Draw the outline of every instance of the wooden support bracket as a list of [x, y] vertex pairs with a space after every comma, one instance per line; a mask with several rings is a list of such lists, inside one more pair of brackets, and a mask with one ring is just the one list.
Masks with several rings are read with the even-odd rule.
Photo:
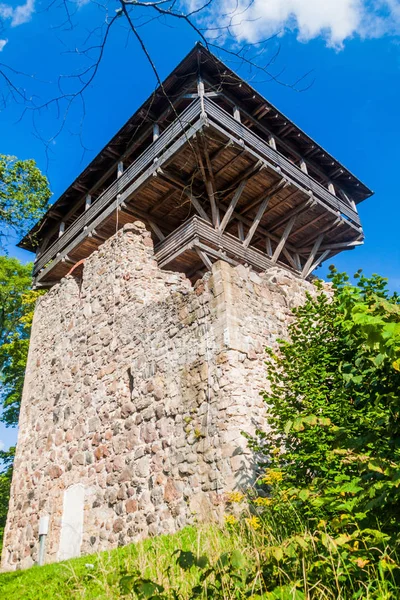
[[283, 249], [290, 234], [297, 217], [297, 215], [293, 215], [286, 225], [285, 229], [279, 242], [272, 257], [272, 262], [276, 263]]
[[231, 218], [235, 208], [243, 192], [248, 180], [244, 179], [239, 185], [232, 198], [227, 210], [226, 211], [221, 223], [218, 230], [222, 233], [225, 229], [229, 222]]
[[321, 245], [322, 241], [324, 237], [324, 234], [320, 234], [316, 240], [314, 244], [310, 254], [304, 266], [303, 270], [301, 274], [304, 278], [309, 275], [311, 265], [313, 265], [317, 253]]

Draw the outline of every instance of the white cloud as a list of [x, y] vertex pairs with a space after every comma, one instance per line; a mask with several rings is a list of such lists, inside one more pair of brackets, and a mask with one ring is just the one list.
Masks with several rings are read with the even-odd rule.
[[9, 5], [4, 3], [0, 4], [0, 18], [4, 20], [11, 20], [11, 26], [17, 26], [26, 23], [30, 21], [35, 10], [35, 0], [26, 0], [25, 4], [20, 5], [15, 8]]
[[[294, 31], [300, 41], [307, 41], [319, 37], [324, 38], [328, 46], [341, 47], [345, 40], [355, 36], [366, 37], [375, 37], [389, 34], [400, 35], [400, 0], [216, 0], [211, 6], [206, 17], [203, 11], [199, 13], [206, 22], [209, 27], [219, 26], [224, 27], [228, 26], [239, 42], [258, 42], [278, 32]], [[204, 4], [204, 0], [183, 0], [190, 9], [195, 9]]]
[[12, 26], [17, 26], [23, 24], [27, 22], [31, 19], [35, 9], [35, 0], [27, 0], [26, 3], [15, 8], [14, 11], [11, 23]]
[[7, 39], [0, 39], [0, 53], [3, 50], [8, 41]]

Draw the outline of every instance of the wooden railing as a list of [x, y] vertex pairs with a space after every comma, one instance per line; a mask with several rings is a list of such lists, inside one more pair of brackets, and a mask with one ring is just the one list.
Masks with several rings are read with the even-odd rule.
[[65, 231], [39, 258], [35, 264], [33, 274], [35, 275], [51, 260], [60, 252], [65, 249], [68, 244], [75, 236], [92, 222], [118, 194], [121, 194], [128, 184], [138, 177], [143, 170], [158, 157], [160, 153], [168, 147], [168, 145], [200, 115], [200, 100], [195, 100], [181, 114], [137, 159], [137, 160], [96, 199], [85, 212], [80, 215]]
[[[65, 231], [35, 262], [33, 274], [35, 278], [41, 270], [49, 270], [51, 266], [46, 266], [51, 260], [53, 265], [84, 238], [87, 234], [114, 210], [143, 183], [151, 170], [156, 170], [156, 160], [167, 153], [171, 154], [185, 142], [181, 132], [187, 132], [187, 140], [194, 132], [193, 128], [200, 129], [202, 125], [200, 99], [195, 99], [180, 115], [134, 162], [131, 166], [102, 193]], [[291, 162], [278, 151], [270, 146], [262, 139], [209, 99], [205, 97], [204, 105], [207, 116], [213, 125], [229, 137], [235, 136], [239, 143], [244, 143], [255, 154], [262, 158], [268, 167], [283, 175], [298, 187], [307, 192], [311, 191], [316, 201], [336, 214], [341, 215], [356, 229], [360, 230], [360, 221], [358, 213]], [[189, 137], [188, 128], [192, 130]]]
[[287, 176], [299, 186], [312, 192], [317, 200], [333, 209], [359, 227], [361, 223], [358, 213], [343, 201], [334, 195], [322, 185], [295, 165], [277, 150], [268, 145], [265, 141], [208, 98], [205, 98], [204, 102], [207, 115], [210, 119], [218, 125], [222, 126], [228, 136], [233, 132], [239, 140], [242, 140], [259, 154], [266, 159], [283, 174]]
[[223, 259], [233, 264], [246, 263], [260, 271], [264, 271], [272, 266], [281, 265], [295, 273], [299, 273], [286, 264], [279, 261], [275, 263], [262, 251], [253, 247], [245, 247], [238, 238], [226, 232], [222, 233], [205, 220], [198, 216], [194, 216], [182, 224], [162, 241], [155, 246], [155, 257], [160, 267], [166, 266], [178, 256], [187, 250], [199, 248], [216, 259]]

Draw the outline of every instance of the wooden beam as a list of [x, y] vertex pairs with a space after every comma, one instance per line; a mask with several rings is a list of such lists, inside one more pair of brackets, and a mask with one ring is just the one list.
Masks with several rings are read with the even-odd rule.
[[279, 242], [272, 257], [272, 262], [276, 263], [288, 238], [290, 234], [294, 224], [297, 217], [297, 215], [293, 215], [286, 225], [285, 229]]
[[161, 230], [156, 223], [153, 222], [155, 221], [150, 220], [148, 221], [151, 228], [161, 242], [162, 241], [165, 239], [165, 235], [163, 234]]
[[224, 252], [216, 250], [200, 242], [196, 242], [196, 244], [195, 244], [199, 249], [203, 250], [208, 254], [218, 259], [223, 260], [235, 266], [239, 265], [239, 261], [227, 256]]
[[[233, 217], [247, 226], [250, 227], [253, 221], [246, 216], [243, 216], [234, 210]], [[278, 243], [280, 238], [274, 234], [270, 234], [265, 227], [259, 225], [258, 231], [266, 236], [268, 236], [274, 241]], [[297, 252], [297, 248], [294, 248], [291, 244], [287, 243], [287, 248], [292, 251]], [[220, 202], [220, 207], [226, 210], [228, 207]]]
[[61, 237], [65, 231], [65, 221], [61, 221], [59, 225], [59, 230], [58, 237]]
[[244, 230], [243, 223], [242, 221], [238, 221], [238, 237], [240, 241], [244, 241], [245, 237], [244, 236]]
[[107, 240], [108, 238], [108, 237], [100, 235], [96, 230], [94, 230], [88, 233], [88, 235], [89, 239], [90, 238], [92, 237], [99, 240], [103, 242]]
[[85, 211], [88, 210], [91, 205], [92, 201], [92, 198], [90, 194], [87, 194], [85, 200]]
[[268, 257], [272, 257], [273, 252], [272, 249], [271, 239], [268, 237], [266, 237], [266, 252], [268, 256]]
[[134, 218], [139, 219], [145, 222], [149, 222], [150, 220], [160, 227], [165, 227], [166, 224], [163, 218], [159, 218], [149, 214], [148, 212], [142, 211], [135, 206], [129, 205], [129, 206], [123, 201], [120, 206], [121, 206], [122, 212], [134, 217]]
[[195, 209], [202, 218], [210, 223], [212, 222], [198, 200], [197, 199], [191, 192], [187, 190], [183, 190], [184, 194], [188, 197]]
[[286, 258], [291, 266], [297, 271], [299, 271], [295, 257], [296, 253], [295, 252], [292, 256], [291, 252], [289, 252], [285, 246], [282, 249], [282, 253]]
[[[321, 149], [313, 144], [310, 149], [302, 153], [302, 154], [297, 150], [290, 145], [283, 139], [279, 140], [281, 145], [288, 153], [292, 153], [294, 155], [298, 158], [306, 157], [310, 157], [313, 155], [318, 153]], [[266, 134], [268, 141], [269, 145], [273, 147], [268, 138], [268, 136], [274, 137], [271, 130], [263, 124], [258, 121], [249, 113], [241, 106], [241, 113], [247, 117], [254, 122], [257, 127]], [[229, 92], [225, 92], [221, 93], [221, 97], [225, 98], [232, 106], [235, 105], [236, 101], [233, 96], [231, 98]], [[319, 168], [317, 164], [313, 162], [311, 166], [317, 172], [326, 180], [327, 178], [327, 174]]]
[[[331, 250], [329, 251], [338, 250], [343, 250], [357, 247], [365, 243], [361, 240], [356, 240], [348, 242], [329, 243], [321, 246], [319, 250]], [[310, 251], [310, 247], [303, 247], [298, 250], [303, 253], [309, 251]]]
[[212, 222], [203, 208], [198, 200], [193, 194], [190, 190], [191, 186], [187, 184], [178, 177], [162, 169], [158, 168], [157, 172], [159, 176], [169, 181], [184, 193], [190, 201], [200, 216], [207, 221]]
[[207, 254], [202, 250], [199, 247], [195, 246], [195, 249], [197, 253], [201, 259], [208, 270], [211, 270], [212, 268], [212, 263]]
[[[114, 161], [112, 165], [105, 171], [89, 190], [85, 190], [85, 195], [80, 198], [77, 201], [63, 218], [67, 222], [77, 211], [84, 202], [86, 198], [86, 192], [93, 195], [95, 191], [99, 190], [106, 180], [114, 173], [116, 168], [118, 168], [118, 162], [130, 156], [134, 150], [142, 144], [150, 134], [149, 128], [147, 128], [140, 136], [136, 137], [132, 143], [128, 146], [121, 156], [118, 157], [119, 161]], [[168, 106], [158, 118], [159, 123], [168, 115], [171, 110], [171, 106]], [[56, 227], [51, 229], [48, 235], [50, 237], [56, 233], [58, 226], [57, 224]], [[176, 102], [178, 102], [183, 98], [180, 96]], [[145, 116], [149, 116], [148, 111]]]
[[299, 254], [298, 253], [294, 253], [294, 258], [297, 270], [300, 272], [301, 272], [302, 268], [301, 259]]
[[233, 115], [236, 121], [241, 122], [241, 118], [240, 111], [239, 107], [236, 104], [233, 109]]
[[277, 150], [276, 141], [275, 137], [271, 134], [269, 134], [268, 137], [268, 144], [275, 150]]
[[[198, 142], [198, 148], [194, 150], [198, 158], [200, 170], [203, 178], [204, 183], [210, 203], [211, 208], [212, 220], [214, 226], [217, 227], [219, 226], [220, 218], [218, 206], [216, 201], [215, 192], [215, 185], [213, 181], [213, 173], [210, 159], [201, 138], [199, 133], [196, 137]], [[201, 149], [206, 157], [206, 161], [208, 176], [207, 176], [203, 161]]]
[[271, 195], [267, 195], [262, 202], [259, 207], [256, 215], [253, 222], [243, 243], [244, 247], [248, 247], [261, 220], [265, 212], [271, 197]]
[[300, 160], [300, 167], [303, 172], [307, 174], [308, 174], [308, 170], [307, 165], [304, 159], [302, 157]]
[[328, 256], [331, 253], [330, 250], [325, 250], [321, 255], [309, 268], [307, 273], [304, 276], [305, 278], [309, 276]]
[[262, 105], [256, 109], [253, 113], [252, 116], [258, 120], [259, 120], [265, 116], [271, 109], [269, 106], [265, 105]]
[[160, 130], [159, 125], [158, 123], [154, 123], [153, 126], [153, 142], [154, 142], [159, 138], [160, 134]]
[[222, 233], [225, 229], [231, 218], [235, 208], [243, 192], [248, 180], [244, 179], [239, 185], [232, 198], [228, 208], [226, 211], [221, 223], [218, 230]]
[[304, 277], [308, 276], [310, 267], [314, 262], [317, 253], [324, 237], [324, 234], [320, 234], [316, 240], [314, 244], [310, 254], [304, 266], [302, 273], [301, 272], [302, 277]]
[[71, 264], [75, 264], [76, 262], [76, 260], [72, 260], [68, 255], [66, 255], [61, 258], [61, 262], [64, 263]]
[[124, 165], [122, 161], [120, 161], [118, 162], [117, 171], [117, 178], [120, 178], [122, 176], [124, 169]]

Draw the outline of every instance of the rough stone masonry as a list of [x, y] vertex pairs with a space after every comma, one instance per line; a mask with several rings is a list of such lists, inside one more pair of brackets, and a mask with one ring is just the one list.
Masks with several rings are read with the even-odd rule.
[[263, 425], [264, 406], [259, 393], [265, 386], [265, 347], [285, 335], [292, 307], [302, 302], [312, 285], [277, 267], [259, 275], [243, 266], [233, 267], [222, 261], [215, 263], [212, 270], [193, 286], [185, 275], [159, 269], [154, 259], [152, 238], [141, 221], [124, 227], [86, 260], [81, 281], [69, 275], [40, 299], [35, 313], [22, 404], [10, 505], [2, 555], [2, 569], [26, 568], [37, 562], [40, 517], [50, 516], [45, 555], [48, 562], [108, 549], [149, 536], [171, 532], [196, 521], [217, 517], [223, 509], [224, 492], [248, 486], [254, 479], [256, 467], [241, 431], [251, 432]]

